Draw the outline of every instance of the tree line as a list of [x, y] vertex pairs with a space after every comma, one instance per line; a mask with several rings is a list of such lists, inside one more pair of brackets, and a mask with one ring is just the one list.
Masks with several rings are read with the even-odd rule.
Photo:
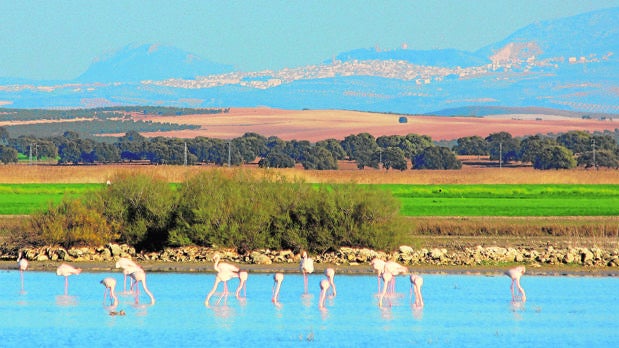
[[428, 136], [415, 134], [382, 136], [376, 137], [368, 133], [351, 134], [342, 140], [328, 139], [314, 143], [304, 140], [282, 140], [275, 136], [266, 137], [256, 133], [247, 133], [242, 136], [228, 140], [204, 137], [186, 139], [162, 137], [146, 138], [136, 131], [130, 131], [113, 142], [96, 141], [92, 139], [82, 139], [77, 132], [67, 131], [61, 136], [39, 138], [31, 136], [10, 137], [6, 128], [0, 126], [0, 161], [7, 163], [17, 162], [19, 154], [36, 159], [57, 159], [58, 164], [85, 164], [147, 161], [153, 164], [168, 164], [179, 165], [208, 164], [237, 166], [243, 164], [257, 162], [262, 168], [290, 168], [300, 163], [305, 169], [326, 170], [338, 169], [338, 160], [353, 160], [361, 170], [366, 167], [398, 170], [417, 169], [459, 169], [463, 165], [456, 155], [486, 156], [500, 164], [514, 162], [531, 163], [535, 169], [568, 169], [578, 166], [619, 168], [619, 149], [616, 139], [610, 134], [593, 134], [583, 131], [572, 131], [555, 136], [547, 135], [537, 135], [520, 138], [514, 137], [508, 132], [497, 132], [485, 137], [474, 136], [458, 138], [454, 147], [439, 146]]

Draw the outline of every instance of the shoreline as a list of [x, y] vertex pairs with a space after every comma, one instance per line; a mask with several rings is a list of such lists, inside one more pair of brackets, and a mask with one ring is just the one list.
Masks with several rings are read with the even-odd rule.
[[[595, 277], [619, 277], [619, 268], [605, 267], [567, 266], [528, 264], [524, 264], [527, 268], [526, 275], [539, 276]], [[414, 265], [405, 266], [412, 272], [423, 274], [468, 275], [502, 275], [505, 270], [514, 266], [512, 264], [504, 265], [462, 266]], [[214, 274], [213, 264], [209, 262], [163, 262], [143, 261], [139, 263], [147, 272], [162, 273], [197, 273]], [[266, 275], [277, 272], [281, 272], [289, 274], [300, 273], [298, 263], [274, 263], [269, 265], [247, 264], [236, 263], [238, 267], [251, 273]], [[338, 264], [316, 263], [314, 274], [321, 274], [328, 267], [333, 267], [338, 274], [349, 275], [370, 275], [375, 274], [370, 264]], [[66, 262], [89, 273], [122, 272], [111, 262], [90, 261], [86, 262]], [[54, 261], [29, 261], [28, 271], [55, 272], [56, 267], [64, 262]], [[17, 271], [17, 262], [2, 260], [0, 264], [0, 271]]]

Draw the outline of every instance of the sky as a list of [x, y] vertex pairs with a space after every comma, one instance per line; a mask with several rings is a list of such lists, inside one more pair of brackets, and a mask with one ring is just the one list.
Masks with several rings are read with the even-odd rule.
[[410, 49], [452, 48], [473, 51], [503, 39], [516, 30], [534, 22], [566, 17], [604, 8], [619, 7], [619, 0], [376, 0], [314, 0], [310, 1], [278, 0], [243, 1], [231, 0], [87, 0], [19, 0], [0, 0], [0, 77], [52, 80], [72, 79], [85, 72], [94, 60], [129, 45], [156, 44], [173, 46], [212, 61], [231, 65], [241, 72], [319, 64], [343, 52], [360, 48], [396, 49], [405, 44]]

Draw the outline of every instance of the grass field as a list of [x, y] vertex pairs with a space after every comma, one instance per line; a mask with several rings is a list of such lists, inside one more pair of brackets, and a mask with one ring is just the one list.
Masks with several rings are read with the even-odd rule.
[[[370, 186], [389, 191], [402, 203], [401, 215], [414, 217], [425, 216], [619, 216], [619, 185], [538, 185], [423, 185], [387, 184]], [[64, 196], [78, 196], [91, 191], [103, 188], [103, 184], [0, 184], [0, 215], [25, 215], [45, 209], [50, 203], [59, 203]]]
[[81, 195], [87, 192], [102, 188], [103, 184], [0, 184], [0, 215], [26, 215], [43, 210], [51, 204], [59, 203], [65, 197], [73, 197]]
[[543, 185], [539, 184], [531, 185], [490, 184], [488, 185], [376, 185], [381, 188], [389, 191], [402, 202], [401, 214], [405, 216], [614, 216], [619, 215], [619, 185], [581, 185], [563, 184]]

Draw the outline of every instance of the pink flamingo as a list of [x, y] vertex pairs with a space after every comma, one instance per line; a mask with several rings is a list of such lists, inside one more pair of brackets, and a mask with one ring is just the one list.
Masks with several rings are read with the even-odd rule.
[[151, 301], [151, 305], [155, 305], [155, 298], [149, 290], [146, 283], [146, 274], [143, 269], [139, 267], [129, 274], [129, 277], [133, 279], [135, 288], [135, 304], [139, 303], [139, 283], [141, 282], [143, 288], [146, 293], [149, 297]]
[[68, 277], [71, 275], [77, 275], [81, 273], [83, 269], [77, 268], [64, 263], [60, 265], [59, 265], [55, 273], [59, 276], [64, 276], [65, 278], [65, 295], [69, 294], [68, 293]]
[[24, 257], [23, 252], [20, 252], [17, 261], [18, 267], [19, 273], [20, 271], [21, 290], [22, 294], [24, 291], [24, 271], [26, 271], [28, 267], [28, 260]]
[[524, 290], [520, 284], [520, 279], [522, 275], [526, 272], [525, 266], [517, 266], [506, 271], [505, 274], [510, 277], [512, 281], [510, 287], [512, 294], [512, 301], [515, 302], [519, 299], [514, 288], [515, 284], [518, 289], [518, 291], [521, 296], [521, 300], [523, 303], [526, 302], [526, 295]]
[[323, 309], [325, 308], [324, 301], [325, 303], [326, 293], [329, 288], [330, 288], [330, 284], [328, 279], [322, 279], [320, 282], [320, 288], [321, 290], [319, 300], [319, 308]]
[[379, 308], [383, 308], [383, 299], [385, 296], [389, 287], [390, 287], [390, 283], [393, 279], [394, 278], [392, 274], [388, 271], [384, 271], [381, 276], [383, 281], [383, 288], [379, 296]]
[[421, 292], [421, 288], [423, 284], [423, 278], [420, 276], [416, 274], [411, 274], [410, 277], [411, 286], [410, 293], [412, 298], [413, 291], [415, 295], [415, 299], [414, 303], [415, 307], [421, 308], [425, 305], [424, 304]]
[[[125, 293], [127, 292], [126, 288], [126, 284], [127, 276], [135, 271], [135, 270], [141, 268], [138, 264], [131, 260], [130, 259], [121, 257], [122, 258], [119, 258], [115, 265], [116, 268], [121, 268], [123, 272], [124, 277], [123, 284], [123, 292]], [[132, 289], [134, 285], [130, 283], [130, 288]], [[132, 278], [130, 278], [130, 281], [132, 281]]]
[[238, 267], [228, 263], [220, 262], [221, 258], [219, 254], [216, 254], [213, 259], [214, 263], [213, 268], [217, 273], [214, 285], [212, 289], [207, 296], [204, 304], [208, 307], [209, 305], [210, 299], [217, 289], [220, 282], [223, 282], [223, 292], [218, 302], [219, 303], [223, 297], [227, 297], [228, 293], [227, 281], [233, 278], [239, 278], [239, 271]]
[[372, 267], [375, 272], [376, 270], [377, 276], [377, 291], [380, 292], [380, 288], [381, 276], [384, 271], [385, 267], [385, 261], [380, 259], [376, 257], [371, 262]]
[[235, 294], [238, 299], [241, 291], [242, 289], [243, 291], [243, 297], [246, 297], [246, 284], [248, 277], [248, 271], [246, 270], [240, 270], [238, 273], [239, 280], [239, 284], [238, 286]]
[[395, 293], [395, 288], [396, 278], [398, 275], [405, 274], [409, 273], [409, 270], [405, 267], [401, 265], [394, 261], [386, 261], [385, 264], [384, 270], [385, 272], [389, 272], [392, 276], [391, 280], [390, 281], [390, 286], [389, 290], [391, 293]]
[[300, 271], [302, 272], [304, 280], [304, 293], [307, 294], [308, 292], [308, 274], [314, 273], [314, 269], [313, 260], [309, 258], [306, 251], [303, 251], [300, 263]]
[[325, 275], [327, 278], [329, 282], [330, 286], [332, 290], [332, 296], [335, 297], [336, 295], [336, 287], [334, 282], [335, 270], [332, 268], [326, 268], [325, 271]]
[[109, 294], [110, 298], [112, 301], [112, 307], [116, 307], [118, 305], [118, 301], [117, 297], [115, 293], [116, 281], [114, 278], [108, 277], [100, 281], [101, 284], [105, 287], [104, 294], [104, 299], [103, 301], [104, 305], [108, 294]]
[[278, 272], [273, 275], [274, 283], [273, 290], [272, 301], [274, 304], [278, 304], [278, 297], [282, 283], [284, 278], [284, 274], [280, 272]]

